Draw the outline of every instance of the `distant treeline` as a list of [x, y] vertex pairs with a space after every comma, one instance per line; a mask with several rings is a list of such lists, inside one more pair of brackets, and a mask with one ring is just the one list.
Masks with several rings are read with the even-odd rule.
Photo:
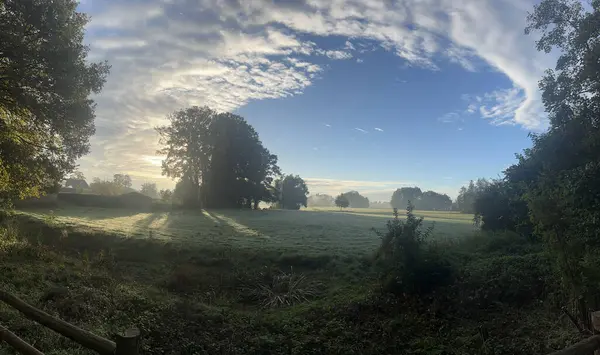
[[391, 208], [405, 209], [409, 201], [419, 210], [452, 210], [453, 206], [453, 202], [449, 196], [432, 191], [427, 191], [423, 192], [419, 187], [404, 187], [396, 190], [392, 195], [389, 202], [383, 202], [379, 201], [371, 203], [368, 198], [363, 196], [358, 191], [351, 191], [341, 194], [336, 197], [326, 194], [317, 194], [309, 197], [307, 203], [309, 207], [332, 207], [336, 206], [342, 208], [350, 207], [353, 208]]

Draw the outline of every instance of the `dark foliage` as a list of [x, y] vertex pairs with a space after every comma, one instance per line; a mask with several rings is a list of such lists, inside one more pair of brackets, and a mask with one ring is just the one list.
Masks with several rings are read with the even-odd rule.
[[359, 208], [367, 208], [370, 206], [369, 199], [361, 195], [356, 191], [348, 191], [350, 192], [343, 193], [342, 196], [346, 198], [349, 202], [349, 206], [344, 206], [346, 207]]
[[409, 203], [406, 215], [406, 220], [400, 220], [397, 209], [394, 209], [394, 219], [387, 222], [387, 232], [375, 232], [383, 239], [376, 256], [377, 264], [381, 271], [381, 279], [383, 290], [397, 295], [406, 294], [425, 295], [432, 291], [436, 288], [446, 284], [450, 281], [453, 271], [451, 264], [434, 245], [427, 242], [434, 227], [423, 229], [423, 218], [418, 218], [413, 214], [414, 206]]
[[284, 209], [298, 210], [301, 206], [307, 207], [307, 198], [309, 191], [304, 180], [300, 176], [291, 174], [285, 176], [282, 178], [275, 181], [275, 188], [273, 194], [274, 195], [272, 201], [278, 201], [279, 206]]
[[480, 219], [482, 230], [498, 231], [505, 230], [514, 231], [527, 236], [531, 236], [533, 232], [533, 228], [529, 216], [529, 211], [526, 202], [523, 197], [523, 190], [509, 180], [494, 180], [486, 186], [483, 190], [478, 193], [473, 206], [476, 219]]
[[88, 16], [77, 11], [78, 1], [4, 0], [0, 4], [0, 204], [55, 191], [63, 178], [74, 169], [76, 160], [89, 151], [89, 139], [94, 133], [94, 102], [89, 97], [100, 92], [110, 68], [106, 63], [89, 63], [88, 58], [89, 47], [83, 44], [85, 26], [89, 20]]
[[88, 194], [68, 193], [58, 193], [58, 200], [65, 203], [81, 206], [92, 207], [117, 208], [133, 208], [145, 210], [149, 209], [153, 203], [152, 198], [149, 197], [137, 192], [133, 192], [115, 196]]

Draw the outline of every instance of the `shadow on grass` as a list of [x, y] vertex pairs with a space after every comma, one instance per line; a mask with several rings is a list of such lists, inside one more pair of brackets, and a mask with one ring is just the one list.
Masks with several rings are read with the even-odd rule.
[[[0, 217], [0, 222], [15, 224], [19, 231], [18, 237], [23, 239], [34, 245], [41, 245], [71, 256], [109, 254], [115, 261], [124, 262], [160, 263], [171, 264], [189, 263], [201, 266], [232, 267], [260, 268], [266, 266], [275, 266], [283, 269], [292, 267], [299, 270], [318, 270], [330, 268], [335, 257], [330, 255], [305, 255], [286, 252], [258, 250], [254, 249], [240, 248], [230, 245], [199, 246], [183, 241], [172, 241], [141, 237], [127, 237], [82, 227], [69, 227], [53, 226], [29, 216], [20, 215], [12, 217]], [[176, 216], [168, 215], [166, 223], [177, 223]], [[233, 231], [232, 227], [224, 223], [221, 227]], [[148, 220], [154, 219], [151, 214]]]

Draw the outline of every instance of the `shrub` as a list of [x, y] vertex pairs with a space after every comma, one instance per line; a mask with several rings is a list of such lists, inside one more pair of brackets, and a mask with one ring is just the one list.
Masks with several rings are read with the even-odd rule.
[[446, 284], [453, 274], [450, 262], [444, 258], [439, 249], [434, 245], [426, 243], [434, 227], [423, 229], [423, 218], [418, 218], [413, 214], [414, 206], [410, 201], [406, 213], [407, 217], [405, 221], [399, 219], [398, 211], [394, 208], [394, 219], [387, 222], [387, 230], [384, 234], [376, 230], [374, 231], [381, 237], [382, 241], [376, 256], [376, 261], [381, 273], [380, 277], [383, 290], [397, 295], [404, 294], [424, 294], [428, 293], [437, 287]]
[[466, 293], [461, 299], [473, 304], [468, 307], [486, 308], [494, 304], [499, 303], [521, 306], [544, 299], [553, 290], [558, 289], [559, 281], [552, 267], [551, 260], [543, 253], [521, 255], [503, 255], [475, 260], [467, 265], [464, 271], [463, 282], [459, 287]]
[[246, 300], [257, 302], [263, 307], [268, 308], [287, 306], [303, 302], [315, 297], [320, 293], [320, 284], [309, 280], [305, 275], [296, 273], [291, 268], [289, 273], [264, 267], [264, 269], [252, 275], [245, 275], [241, 279], [242, 286], [240, 288], [240, 292]]

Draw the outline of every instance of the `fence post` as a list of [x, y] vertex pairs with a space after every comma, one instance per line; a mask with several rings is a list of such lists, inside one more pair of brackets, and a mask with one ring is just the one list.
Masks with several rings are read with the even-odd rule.
[[121, 334], [115, 334], [115, 340], [116, 346], [115, 355], [139, 355], [140, 339], [140, 332], [138, 328], [132, 328], [127, 330]]

